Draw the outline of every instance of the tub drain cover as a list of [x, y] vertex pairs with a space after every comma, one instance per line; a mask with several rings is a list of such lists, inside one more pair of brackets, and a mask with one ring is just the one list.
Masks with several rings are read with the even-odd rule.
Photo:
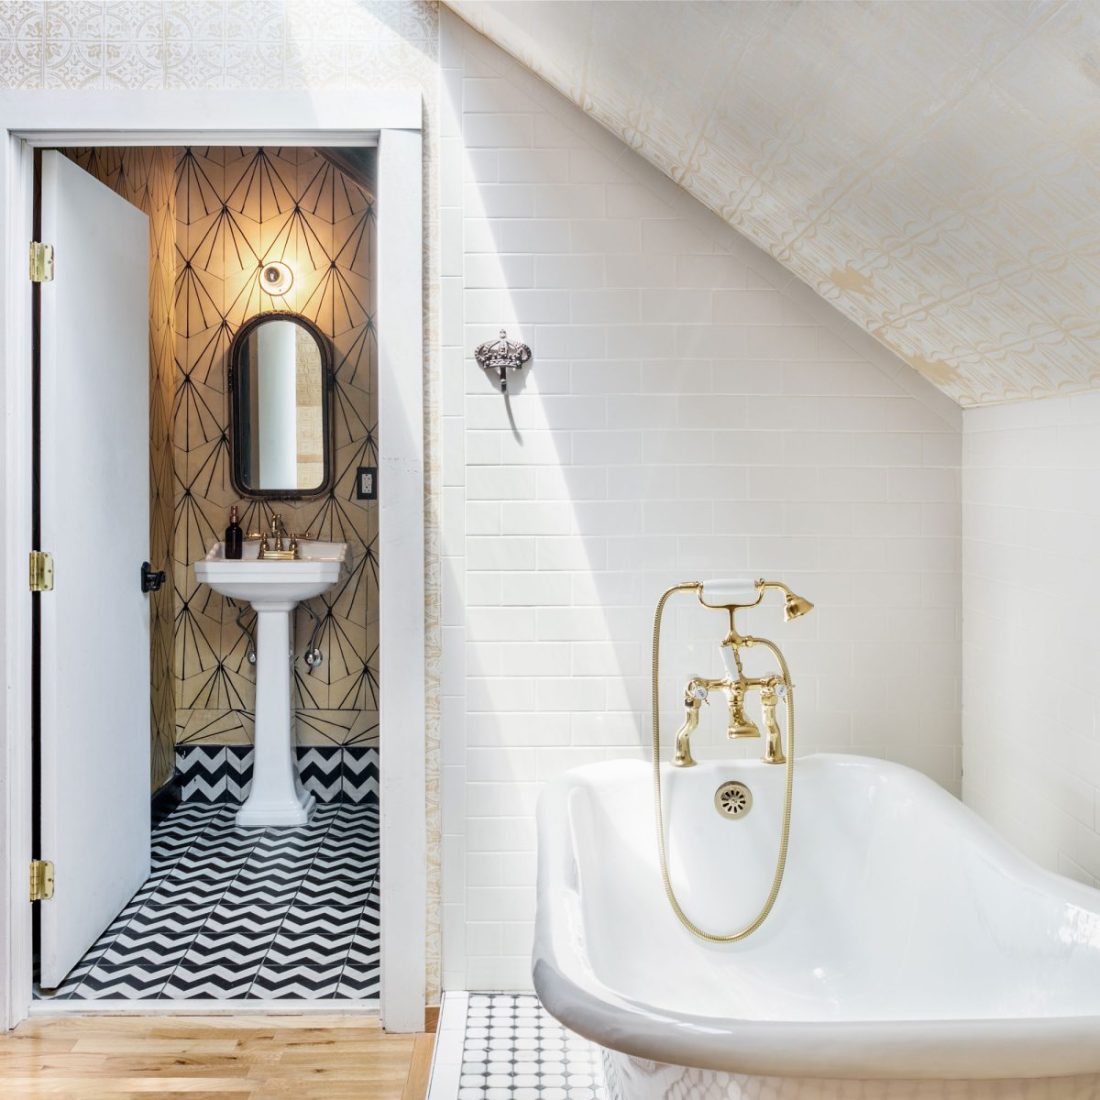
[[714, 797], [715, 807], [723, 817], [734, 819], [746, 816], [751, 809], [753, 800], [751, 791], [746, 785], [740, 782], [733, 781], [722, 784], [717, 790]]

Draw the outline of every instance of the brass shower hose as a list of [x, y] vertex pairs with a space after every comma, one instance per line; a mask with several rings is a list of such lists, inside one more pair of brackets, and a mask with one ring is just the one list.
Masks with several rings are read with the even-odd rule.
[[745, 939], [759, 929], [772, 911], [782, 885], [788, 853], [795, 765], [794, 736], [795, 732], [793, 690], [786, 661], [776, 646], [765, 639], [753, 639], [754, 643], [766, 646], [777, 658], [786, 686], [786, 716], [787, 720], [785, 797], [779, 849], [770, 891], [763, 906], [755, 918], [739, 930], [724, 934], [716, 934], [702, 929], [686, 915], [676, 895], [669, 872], [663, 804], [660, 756], [660, 726], [659, 693], [661, 623], [665, 604], [674, 593], [682, 591], [698, 591], [701, 587], [700, 582], [686, 582], [671, 587], [662, 594], [656, 606], [653, 631], [651, 674], [653, 782], [659, 858], [665, 894], [678, 919], [685, 929], [702, 940], [713, 943], [732, 943]]

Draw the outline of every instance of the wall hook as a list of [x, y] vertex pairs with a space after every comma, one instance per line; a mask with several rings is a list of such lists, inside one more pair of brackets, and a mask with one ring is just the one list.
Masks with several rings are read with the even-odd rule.
[[507, 371], [519, 369], [532, 358], [532, 352], [527, 344], [509, 341], [505, 329], [500, 329], [498, 339], [480, 344], [474, 351], [475, 360], [484, 370], [494, 370], [498, 372], [501, 392], [507, 394]]

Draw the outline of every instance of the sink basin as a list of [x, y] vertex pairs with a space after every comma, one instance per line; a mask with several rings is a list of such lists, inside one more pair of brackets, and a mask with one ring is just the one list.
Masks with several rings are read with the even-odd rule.
[[245, 542], [242, 559], [225, 559], [224, 543], [218, 542], [202, 560], [195, 562], [196, 578], [224, 596], [253, 603], [257, 600], [291, 600], [295, 602], [320, 595], [339, 580], [347, 561], [347, 544], [315, 540], [301, 540], [299, 544], [299, 560], [258, 559], [259, 541]]
[[312, 540], [299, 540], [299, 560], [259, 559], [259, 541], [245, 542], [242, 559], [225, 559], [224, 544], [219, 542], [194, 567], [197, 580], [225, 597], [250, 602], [257, 612], [256, 641], [256, 688], [253, 780], [249, 796], [235, 815], [239, 827], [292, 827], [307, 823], [316, 799], [304, 790], [297, 772], [292, 700], [292, 615], [297, 602], [319, 596], [340, 580], [347, 566], [347, 544]]

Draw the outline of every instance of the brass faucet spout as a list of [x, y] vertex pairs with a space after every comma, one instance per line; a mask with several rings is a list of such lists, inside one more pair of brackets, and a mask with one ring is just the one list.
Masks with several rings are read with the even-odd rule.
[[270, 526], [270, 537], [273, 545], [272, 548], [278, 551], [284, 550], [284, 537], [286, 533], [283, 524], [281, 514], [273, 512], [271, 517]]
[[744, 705], [746, 682], [742, 678], [737, 680], [728, 680], [722, 685], [729, 699], [729, 719], [727, 733], [728, 739], [752, 738], [761, 736], [759, 728], [744, 712]]

